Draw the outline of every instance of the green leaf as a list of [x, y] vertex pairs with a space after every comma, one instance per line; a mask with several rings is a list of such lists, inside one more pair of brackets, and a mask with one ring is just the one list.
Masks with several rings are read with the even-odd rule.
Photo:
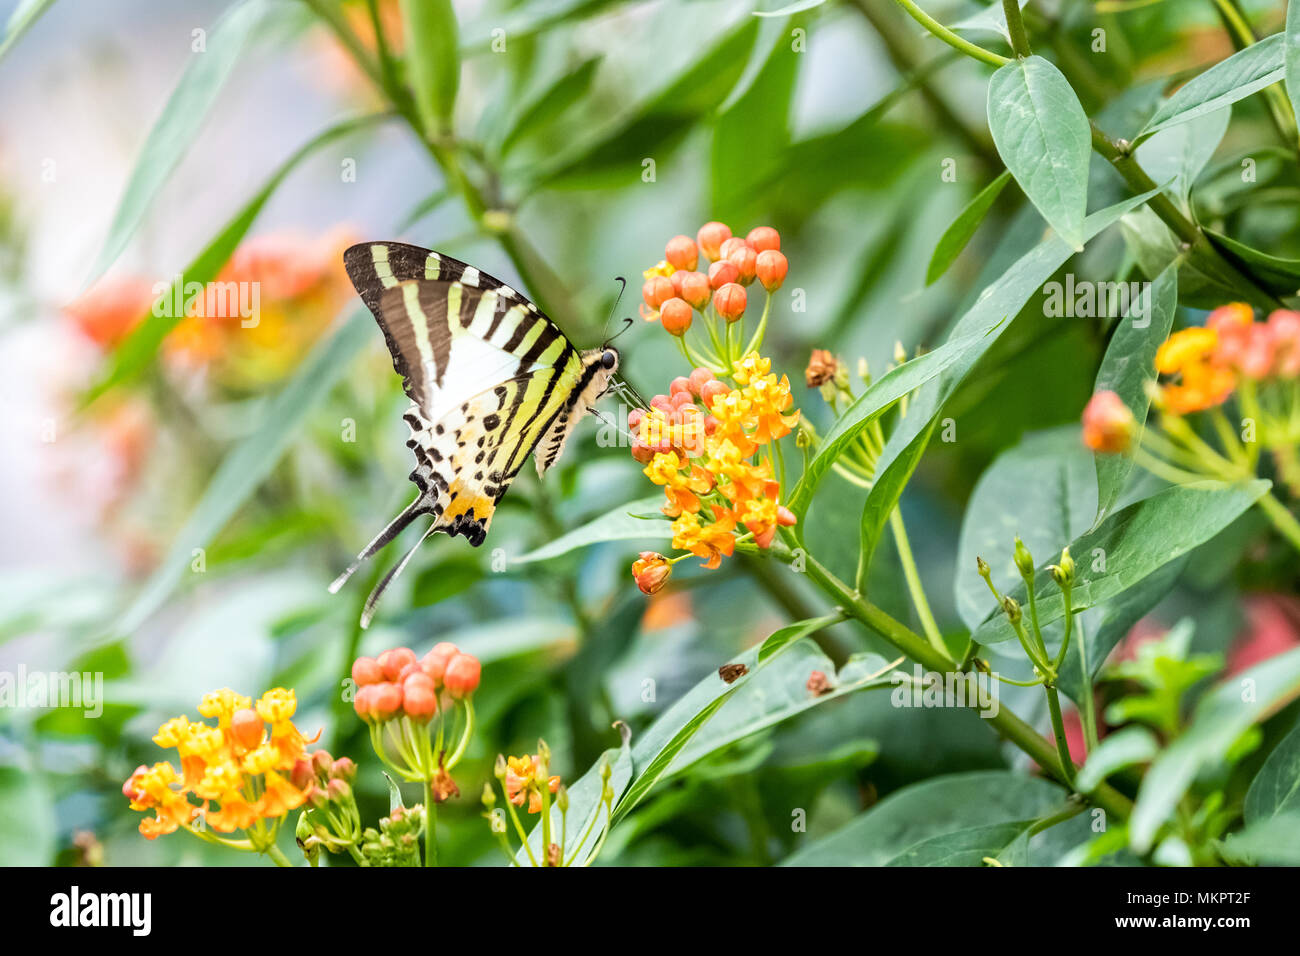
[[663, 517], [660, 510], [665, 501], [662, 495], [655, 495], [622, 505], [534, 550], [512, 560], [512, 565], [547, 560], [596, 543], [624, 540], [664, 540], [672, 538], [671, 526]]
[[1236, 102], [1283, 79], [1285, 42], [1284, 34], [1274, 34], [1246, 48], [1195, 77], [1180, 88], [1158, 108], [1134, 141], [1140, 142], [1159, 130], [1188, 121]]
[[541, 91], [520, 109], [502, 139], [499, 149], [500, 154], [505, 155], [522, 140], [544, 133], [550, 124], [587, 94], [602, 57], [594, 55], [572, 69], [567, 69], [551, 84]]
[[[951, 24], [950, 29], [957, 31], [964, 30], [994, 32], [999, 34], [1010, 43], [1010, 39], [1005, 10], [1001, 0], [995, 0], [980, 11]], [[1019, 0], [1019, 5], [1022, 10], [1030, 0]]]
[[282, 164], [257, 193], [225, 226], [181, 273], [173, 286], [167, 289], [151, 311], [118, 346], [104, 375], [83, 397], [83, 404], [88, 404], [109, 390], [135, 377], [152, 362], [163, 341], [184, 314], [173, 314], [172, 302], [185, 294], [186, 287], [194, 283], [205, 285], [215, 279], [249, 230], [268, 200], [295, 167], [316, 150], [348, 134], [388, 118], [386, 113], [346, 120], [329, 128], [301, 147]]
[[822, 629], [840, 622], [846, 619], [846, 614], [840, 609], [833, 613], [819, 618], [796, 622], [780, 629], [765, 639], [760, 647], [757, 660], [762, 663], [781, 651], [788, 645]]
[[1246, 827], [1242, 832], [1230, 835], [1225, 842], [1225, 851], [1243, 862], [1259, 865], [1288, 866], [1300, 866], [1300, 811], [1293, 810], [1276, 816], [1260, 819]]
[[1284, 34], [1285, 38], [1284, 67], [1285, 88], [1295, 115], [1300, 116], [1300, 3], [1288, 2]]
[[1154, 182], [1166, 184], [1165, 190], [1178, 199], [1184, 211], [1190, 211], [1188, 200], [1195, 180], [1213, 156], [1226, 132], [1231, 118], [1231, 110], [1218, 110], [1199, 117], [1189, 122], [1161, 130], [1139, 146], [1135, 154], [1138, 162]]
[[[1177, 308], [1178, 280], [1178, 264], [1172, 262], [1150, 284], [1145, 316], [1136, 316], [1131, 306], [1128, 315], [1117, 324], [1098, 372], [1094, 391], [1113, 390], [1133, 414], [1139, 433], [1146, 421], [1150, 404], [1147, 383], [1155, 381], [1154, 358], [1160, 344], [1168, 337]], [[1120, 454], [1096, 454], [1094, 458], [1098, 490], [1095, 524], [1105, 518], [1123, 490], [1133, 466], [1131, 456]]]
[[357, 355], [373, 338], [371, 324], [361, 312], [353, 312], [323, 341], [316, 346], [283, 389], [268, 402], [261, 425], [228, 454], [217, 469], [172, 545], [114, 629], [117, 634], [130, 634], [162, 605], [184, 576], [193, 558], [193, 549], [207, 546], [272, 470], [312, 410], [323, 400]]
[[790, 495], [790, 509], [800, 514], [806, 508], [822, 478], [852, 441], [856, 441], [862, 431], [900, 399], [929, 381], [959, 360], [982, 339], [991, 334], [1000, 321], [981, 333], [949, 341], [933, 351], [923, 354], [896, 367], [874, 381], [836, 420], [835, 424], [823, 437], [803, 474]]
[[[970, 343], [955, 362], [913, 397], [906, 416], [895, 426], [877, 462], [874, 485], [866, 500], [860, 534], [864, 554], [869, 562], [884, 525], [925, 448], [944, 404], [1010, 323], [1005, 320], [1018, 314], [1029, 299], [1074, 252], [1059, 236], [1049, 236], [1018, 260], [983, 291], [973, 306], [958, 321], [949, 336], [950, 341], [966, 339]], [[1084, 240], [1090, 239], [1157, 193], [1153, 190], [1114, 205], [1088, 216], [1084, 223]]]
[[1160, 827], [1174, 811], [1179, 801], [1203, 768], [1222, 759], [1243, 733], [1300, 694], [1300, 649], [1293, 649], [1228, 678], [1205, 694], [1198, 704], [1189, 726], [1155, 761], [1143, 780], [1129, 824], [1130, 845], [1137, 853], [1145, 853], [1153, 844]]
[[913, 846], [884, 864], [886, 866], [922, 866], [970, 867], [986, 865], [985, 859], [996, 859], [1020, 842], [1032, 824], [1033, 820], [980, 826], [934, 837]]
[[753, 15], [757, 17], [782, 17], [797, 14], [823, 5], [828, 0], [797, 0], [794, 2], [775, 11], [754, 11]]
[[[745, 671], [728, 685], [716, 671], [697, 684], [663, 714], [639, 737], [633, 749], [634, 780], [615, 808], [615, 823], [627, 815], [650, 790], [668, 771], [674, 760], [696, 734], [723, 705], [728, 698], [754, 679], [756, 673], [767, 667], [796, 645], [783, 640], [763, 661], [759, 661], [759, 648], [750, 648], [731, 661], [730, 665], [741, 665]], [[789, 625], [786, 629], [799, 628], [806, 634], [839, 619], [832, 616]]]
[[451, 130], [461, 68], [458, 34], [458, 25], [452, 0], [401, 0], [405, 48], [404, 57], [419, 114], [427, 132], [434, 134], [445, 134]]
[[1037, 55], [1012, 61], [997, 70], [990, 81], [987, 100], [990, 129], [1000, 156], [1031, 202], [1068, 245], [1081, 252], [1085, 238], [1083, 224], [1086, 213], [1089, 159], [1091, 154], [1091, 132], [1087, 116], [1067, 80], [1053, 64]]
[[910, 849], [938, 837], [958, 833], [977, 827], [1016, 824], [1039, 818], [1060, 807], [1064, 791], [1044, 779], [1002, 770], [948, 774], [904, 787], [890, 795], [836, 831], [801, 848], [781, 864], [791, 866], [884, 866]]
[[1077, 426], [1071, 425], [1027, 436], [1019, 444], [1001, 454], [979, 478], [968, 502], [958, 543], [954, 591], [957, 610], [966, 626], [973, 631], [997, 608], [984, 579], [977, 573], [976, 558], [981, 556], [989, 563], [993, 582], [1003, 594], [1011, 590], [1021, 579], [1013, 561], [1014, 541], [1018, 535], [1038, 560], [1057, 562], [1061, 549], [1090, 527], [1096, 511], [1096, 488], [1092, 458], [1080, 440]]
[[1131, 725], [1104, 738], [1089, 755], [1085, 764], [1078, 774], [1076, 783], [1080, 793], [1089, 793], [1102, 783], [1112, 774], [1126, 767], [1151, 761], [1159, 751], [1159, 743], [1151, 730], [1139, 725]]
[[297, 13], [293, 6], [271, 3], [267, 0], [245, 0], [226, 12], [210, 31], [205, 51], [191, 53], [191, 61], [147, 137], [114, 216], [108, 235], [85, 283], [88, 288], [117, 259], [140, 224], [153, 200], [196, 138], [221, 89], [234, 70], [249, 41], [266, 31], [276, 19]]
[[1277, 295], [1286, 298], [1294, 297], [1300, 289], [1300, 260], [1280, 257], [1261, 251], [1220, 233], [1205, 228], [1206, 234], [1214, 245], [1230, 260], [1240, 263], [1244, 270], [1257, 279], [1265, 288]]
[[1011, 177], [1011, 172], [1004, 170], [969, 202], [941, 237], [933, 252], [926, 272], [926, 285], [931, 284], [943, 275], [969, 242]]
[[53, 4], [54, 0], [21, 0], [8, 19], [3, 37], [0, 41], [0, 61], [21, 37]]
[[[1069, 544], [1076, 563], [1076, 582], [1072, 591], [1072, 603], [1077, 611], [1095, 607], [1117, 597], [1160, 568], [1208, 540], [1232, 522], [1269, 489], [1270, 483], [1263, 479], [1231, 485], [1211, 480], [1172, 487], [1115, 513], [1096, 527]], [[1061, 593], [1045, 567], [1056, 560], [1056, 555], [1040, 563], [1036, 580], [1039, 623], [1044, 627], [1062, 617]], [[1004, 614], [997, 613], [979, 626], [972, 639], [985, 646], [1011, 639], [1016, 635]], [[1024, 606], [1028, 600], [1023, 582], [1009, 593]]]
[[1244, 808], [1244, 820], [1249, 824], [1284, 813], [1300, 812], [1300, 724], [1297, 724], [1291, 731], [1272, 751], [1252, 782], [1246, 796]]

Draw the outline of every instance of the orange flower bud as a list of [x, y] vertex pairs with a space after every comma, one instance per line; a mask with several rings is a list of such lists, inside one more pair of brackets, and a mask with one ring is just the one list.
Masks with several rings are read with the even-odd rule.
[[754, 280], [756, 273], [757, 252], [747, 244], [733, 248], [726, 260], [736, 264], [739, 274], [738, 282], [746, 286]]
[[643, 284], [643, 298], [646, 304], [652, 309], [659, 309], [662, 303], [674, 295], [674, 289], [673, 282], [667, 277], [655, 275]]
[[689, 376], [688, 381], [690, 385], [690, 389], [695, 395], [700, 396], [704, 385], [715, 378], [714, 373], [708, 368], [699, 367], [694, 369]]
[[334, 761], [329, 771], [330, 776], [336, 778], [350, 780], [354, 778], [357, 770], [356, 764], [349, 757], [341, 757]]
[[348, 799], [352, 793], [352, 789], [347, 781], [335, 778], [329, 781], [326, 788], [329, 800], [333, 802], [340, 802]]
[[368, 657], [360, 657], [354, 662], [351, 672], [352, 679], [359, 686], [378, 683], [384, 679], [383, 671], [375, 659]]
[[764, 251], [773, 250], [780, 251], [780, 237], [778, 231], [769, 226], [759, 226], [751, 230], [746, 237], [748, 244], [760, 254]]
[[714, 298], [714, 304], [719, 314], [728, 322], [734, 322], [743, 316], [746, 306], [746, 291], [741, 285], [734, 283], [728, 283], [719, 289]]
[[417, 669], [415, 672], [408, 675], [402, 682], [403, 692], [404, 696], [408, 694], [414, 689], [424, 689], [431, 693], [435, 693], [437, 689], [435, 684], [431, 677], [421, 669]]
[[426, 675], [422, 675], [427, 683], [403, 684], [403, 700], [402, 709], [406, 716], [418, 723], [424, 723], [431, 719], [437, 711], [437, 695], [432, 685], [432, 681]]
[[290, 774], [290, 780], [294, 787], [305, 792], [315, 781], [315, 773], [313, 760], [303, 756], [295, 762]]
[[729, 260], [724, 259], [716, 262], [711, 265], [708, 272], [708, 280], [711, 288], [717, 290], [726, 284], [738, 281], [740, 277], [740, 270], [737, 264]]
[[678, 235], [667, 242], [665, 253], [665, 258], [675, 269], [689, 271], [695, 269], [698, 261], [698, 250], [695, 240], [685, 235]]
[[775, 250], [766, 250], [758, 254], [756, 261], [756, 275], [763, 287], [769, 292], [773, 292], [780, 288], [788, 272], [788, 262], [784, 254]]
[[311, 754], [312, 767], [314, 772], [324, 775], [328, 775], [333, 767], [334, 762], [330, 754], [324, 750], [318, 750]]
[[720, 247], [720, 259], [731, 259], [734, 253], [741, 249], [750, 248], [746, 240], [739, 237], [733, 237], [724, 241]]
[[1300, 313], [1289, 310], [1276, 310], [1269, 315], [1267, 323], [1276, 347], [1277, 374], [1286, 378], [1293, 378], [1300, 374]]
[[236, 711], [232, 714], [230, 724], [230, 731], [237, 744], [245, 750], [252, 750], [261, 743], [263, 734], [263, 723], [256, 711], [250, 708], [245, 708]]
[[377, 661], [386, 681], [396, 681], [407, 664], [415, 662], [416, 658], [414, 652], [408, 648], [389, 649], [378, 656]]
[[729, 227], [720, 222], [712, 221], [701, 227], [697, 234], [699, 248], [710, 261], [717, 261], [721, 256], [721, 245], [733, 236]]
[[726, 384], [718, 380], [714, 379], [707, 382], [701, 387], [700, 394], [701, 401], [710, 408], [716, 398], [727, 394], [731, 391]]
[[664, 328], [670, 333], [677, 336], [683, 335], [691, 325], [692, 319], [692, 310], [689, 304], [679, 298], [674, 297], [667, 300], [661, 308], [661, 320]]
[[370, 684], [359, 688], [354, 698], [354, 710], [360, 718], [368, 722], [372, 717], [374, 706], [374, 699], [375, 689], [380, 685]]
[[671, 575], [672, 568], [666, 557], [656, 552], [645, 551], [640, 553], [639, 559], [633, 564], [632, 571], [636, 584], [643, 593], [650, 595], [659, 591], [666, 583]]
[[[682, 376], [678, 376], [671, 381], [669, 393], [670, 398], [681, 393], [692, 393], [691, 384], [689, 379]], [[630, 415], [629, 417], [629, 425], [631, 426]]]
[[450, 642], [440, 642], [422, 659], [421, 666], [424, 671], [433, 681], [436, 687], [441, 686], [448, 661], [459, 652], [458, 648]]
[[371, 705], [370, 712], [373, 717], [380, 721], [389, 720], [401, 711], [403, 703], [403, 694], [400, 686], [389, 681], [374, 685], [369, 685], [373, 688], [370, 698]]
[[1107, 453], [1119, 453], [1128, 449], [1136, 427], [1136, 422], [1131, 412], [1115, 392], [1106, 389], [1093, 395], [1083, 413], [1083, 439], [1086, 446], [1096, 452]]
[[695, 310], [702, 311], [708, 304], [712, 291], [708, 277], [701, 273], [695, 272], [678, 272], [673, 275], [673, 286], [678, 297], [683, 299]]
[[444, 679], [446, 689], [454, 699], [461, 699], [472, 694], [479, 686], [481, 674], [481, 664], [475, 656], [461, 653], [455, 656], [448, 663]]

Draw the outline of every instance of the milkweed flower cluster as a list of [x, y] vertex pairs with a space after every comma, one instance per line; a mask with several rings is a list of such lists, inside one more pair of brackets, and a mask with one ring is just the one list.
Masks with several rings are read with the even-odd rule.
[[387, 650], [375, 658], [361, 656], [352, 665], [351, 674], [357, 690], [353, 701], [355, 711], [369, 726], [372, 745], [379, 758], [403, 780], [423, 782], [434, 801], [442, 802], [460, 793], [450, 773], [465, 752], [474, 728], [473, 695], [480, 683], [481, 665], [475, 656], [461, 652], [453, 643], [440, 642], [422, 658], [406, 647]]
[[[764, 225], [751, 230], [745, 238], [734, 236], [727, 225], [713, 221], [702, 226], [694, 239], [681, 234], [667, 242], [664, 259], [644, 273], [642, 316], [660, 323], [676, 340], [692, 370], [672, 381], [668, 393], [655, 395], [646, 409], [629, 414], [633, 457], [643, 464], [646, 476], [665, 491], [664, 515], [672, 519], [673, 547], [683, 552], [676, 559], [645, 551], [633, 566], [634, 579], [643, 593], [654, 593], [668, 581], [672, 564], [692, 554], [703, 559], [705, 568], [716, 569], [741, 541], [769, 548], [780, 526], [794, 525], [797, 517], [781, 503], [783, 464], [778, 443], [799, 421], [788, 378], [773, 373], [770, 360], [760, 353], [774, 293], [781, 287], [789, 271], [777, 230]], [[756, 281], [766, 292], [761, 318], [746, 344], [744, 322], [750, 288]], [[704, 332], [691, 341], [686, 334], [693, 326]]]
[[[198, 709], [202, 716], [216, 721], [216, 726], [181, 715], [165, 722], [152, 739], [160, 747], [177, 750], [179, 767], [168, 761], [138, 767], [122, 787], [132, 810], [155, 813], [140, 822], [139, 830], [149, 840], [182, 829], [214, 842], [276, 856], [275, 841], [284, 816], [308, 801], [319, 786], [312, 768], [317, 755], [306, 753], [309, 742], [291, 721], [297, 705], [292, 689], [276, 688], [268, 691], [253, 705], [249, 698], [225, 688], [203, 696]], [[244, 841], [222, 839], [207, 831], [222, 835], [244, 831]]]
[[[1275, 475], [1295, 495], [1300, 495], [1300, 414], [1300, 311], [1276, 310], [1261, 322], [1247, 303], [1232, 303], [1212, 310], [1204, 325], [1175, 331], [1156, 351], [1153, 371], [1160, 377], [1148, 391], [1159, 420], [1140, 429], [1135, 414], [1113, 390], [1094, 393], [1083, 412], [1083, 442], [1096, 453], [1129, 455], [1146, 469], [1177, 484], [1208, 477], [1231, 481], [1255, 476], [1262, 451], [1270, 454]], [[1270, 494], [1260, 504], [1278, 529], [1300, 550], [1300, 523]], [[1235, 404], [1242, 423], [1238, 430], [1223, 411], [1230, 401]], [[1209, 425], [1213, 440], [1200, 434], [1200, 425]]]
[[[539, 739], [537, 753], [518, 757], [498, 755], [495, 767], [495, 776], [505, 798], [504, 806], [497, 807], [497, 796], [491, 784], [485, 784], [482, 796], [484, 815], [489, 821], [500, 848], [513, 865], [520, 865], [522, 858], [535, 867], [561, 867], [590, 864], [599, 853], [611, 822], [614, 797], [611, 768], [607, 759], [600, 766], [601, 789], [597, 804], [587, 821], [580, 821], [571, 833], [569, 827], [570, 797], [559, 776], [550, 774], [551, 753], [545, 741]], [[525, 808], [529, 815], [540, 814], [541, 846], [535, 851], [516, 808]], [[598, 839], [588, 848], [587, 844], [604, 811], [604, 822]], [[512, 851], [508, 833], [514, 831], [522, 847], [519, 853]], [[552, 814], [552, 806], [559, 811], [558, 828]]]

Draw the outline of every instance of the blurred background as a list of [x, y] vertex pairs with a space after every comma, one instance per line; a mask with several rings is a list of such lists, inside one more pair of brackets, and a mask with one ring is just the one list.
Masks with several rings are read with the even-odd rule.
[[[226, 0], [57, 1], [0, 60], [0, 671], [103, 672], [104, 714], [22, 707], [0, 709], [0, 863], [219, 864], [245, 861], [180, 834], [145, 842], [120, 790], [134, 766], [162, 758], [150, 738], [160, 723], [222, 685], [253, 696], [280, 684], [297, 690], [300, 728], [362, 764], [363, 816], [387, 810], [387, 789], [339, 686], [356, 654], [451, 640], [485, 661], [478, 733], [458, 779], [464, 796], [447, 814], [447, 860], [492, 863], [493, 844], [476, 799], [497, 752], [528, 753], [543, 735], [568, 780], [615, 742], [614, 717], [638, 730], [726, 657], [823, 603], [739, 560], [714, 573], [682, 564], [673, 586], [646, 602], [627, 574], [637, 542], [616, 542], [537, 562], [517, 560], [593, 517], [653, 492], [624, 450], [598, 447], [590, 421], [543, 484], [525, 471], [499, 510], [486, 548], [441, 538], [423, 548], [366, 633], [355, 626], [369, 579], [329, 596], [325, 586], [411, 494], [402, 397], [382, 340], [342, 273], [340, 251], [353, 241], [398, 238], [448, 252], [537, 297], [580, 346], [596, 345], [622, 275], [635, 291], [670, 237], [719, 218], [741, 234], [762, 223], [777, 227], [792, 269], [771, 321], [768, 349], [810, 420], [825, 424], [828, 409], [801, 376], [813, 346], [883, 370], [896, 347], [933, 346], [982, 286], [1042, 236], [1043, 223], [1012, 188], [951, 270], [926, 285], [933, 246], [964, 204], [1001, 171], [983, 116], [988, 71], [929, 39], [892, 1], [851, 0], [775, 17], [754, 17], [755, 0], [535, 0], [456, 3], [464, 63], [455, 123], [476, 192], [510, 221], [505, 242], [398, 118], [344, 131], [286, 168], [223, 273], [261, 282], [260, 326], [184, 319], [148, 361], [126, 375], [119, 347], [148, 308], [152, 287], [185, 272], [299, 148], [332, 124], [385, 109], [372, 84], [304, 3], [271, 3], [218, 88], [171, 108], [203, 120], [129, 230], [132, 172], [169, 154], [148, 136], [197, 57], [215, 57]], [[962, 713], [893, 710], [884, 696], [857, 695], [738, 742], [670, 781], [612, 837], [604, 859], [625, 863], [770, 863], [841, 824], [884, 793], [937, 772], [1007, 766], [994, 735]], [[960, 629], [951, 594], [961, 514], [979, 473], [1027, 431], [1078, 422], [1107, 332], [1100, 321], [1035, 319], [1007, 333], [954, 400], [959, 440], [933, 446], [902, 504], [939, 623]], [[1133, 4], [1133, 12], [1097, 12], [1091, 3], [1044, 0], [1025, 11], [1091, 112], [1107, 109], [1113, 136], [1128, 132], [1121, 93], [1219, 60], [1232, 50], [1210, 3]], [[1203, 622], [1197, 637], [1239, 654], [1265, 629], [1274, 651], [1295, 644], [1294, 607], [1231, 574], [1236, 554], [1219, 539], [1214, 554], [1196, 554], [1157, 616], [1168, 623], [1192, 608]], [[648, 396], [686, 370], [668, 338], [639, 323], [621, 342], [626, 376]], [[1229, 187], [1210, 194], [1216, 212], [1284, 256], [1297, 250], [1296, 216], [1240, 211]], [[1258, 98], [1243, 104], [1204, 181], [1237, 166], [1234, 151], [1268, 123]], [[1131, 268], [1117, 230], [1070, 267], [1077, 275], [1109, 280]], [[911, 614], [896, 564], [885, 554], [873, 570], [876, 601], [905, 620]], [[862, 494], [847, 485], [811, 518], [810, 535], [856, 518]], [[934, 0], [926, 9], [947, 24], [982, 15], [983, 4]], [[1294, 164], [1261, 162], [1260, 181], [1295, 192]], [[1125, 195], [1119, 179], [1098, 168], [1094, 207]], [[1263, 33], [1279, 28], [1284, 4], [1248, 3]], [[365, 3], [331, 4], [370, 43]], [[790, 807], [808, 807], [808, 834], [789, 833]], [[854, 650], [867, 639], [844, 624], [830, 635]], [[856, 555], [827, 541], [832, 560], [851, 573]], [[1257, 530], [1247, 517], [1231, 534], [1245, 547]], [[1091, 51], [1099, 24], [1109, 42], [1104, 60]], [[1006, 47], [975, 20], [980, 42]], [[635, 314], [634, 290], [618, 314]]]

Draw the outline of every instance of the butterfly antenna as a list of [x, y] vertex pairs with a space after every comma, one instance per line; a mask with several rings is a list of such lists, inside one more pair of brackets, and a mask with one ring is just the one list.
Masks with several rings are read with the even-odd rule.
[[[616, 276], [615, 279], [620, 285], [620, 290], [608, 316], [602, 332], [602, 339], [608, 331], [609, 324], [617, 310], [623, 294], [626, 288], [626, 279], [621, 276]], [[606, 346], [611, 339], [606, 338], [605, 342]]]

